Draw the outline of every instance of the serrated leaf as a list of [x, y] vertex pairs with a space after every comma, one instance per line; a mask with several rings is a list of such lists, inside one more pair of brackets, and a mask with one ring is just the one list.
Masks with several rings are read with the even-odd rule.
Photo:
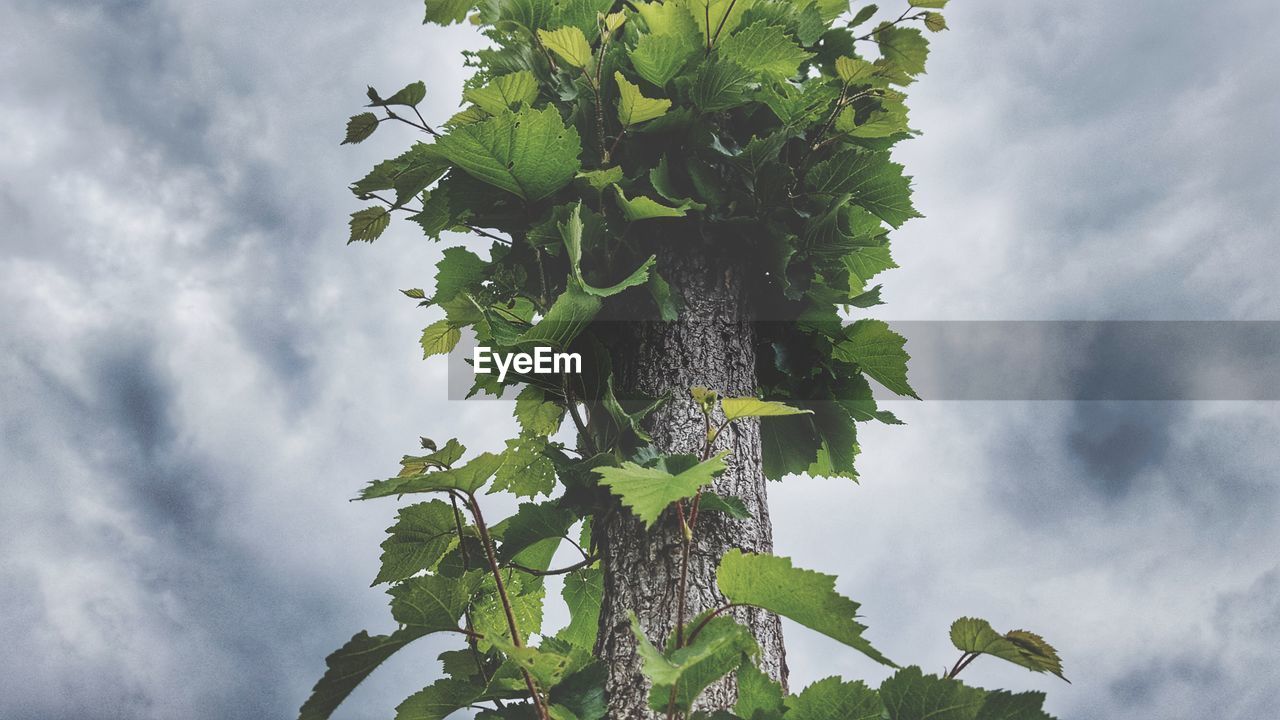
[[535, 436], [523, 432], [519, 437], [506, 440], [506, 449], [501, 455], [502, 463], [495, 475], [489, 494], [508, 492], [518, 497], [531, 498], [541, 494], [548, 495], [553, 491], [555, 484], [555, 473], [554, 464], [544, 453], [547, 446], [545, 437]]
[[777, 720], [786, 710], [783, 700], [782, 686], [749, 662], [743, 664], [737, 671], [738, 697], [733, 709], [734, 714], [748, 720]]
[[735, 496], [723, 496], [709, 492], [704, 492], [701, 497], [699, 505], [699, 512], [719, 512], [738, 520], [749, 519], [752, 515], [742, 500]]
[[440, 152], [459, 168], [476, 178], [531, 202], [536, 202], [554, 193], [570, 181], [580, 169], [581, 144], [576, 128], [565, 126], [556, 108], [549, 106], [541, 110], [526, 108], [518, 112], [504, 112], [488, 120], [459, 127], [437, 141]]
[[459, 621], [479, 586], [483, 576], [481, 571], [473, 571], [460, 578], [454, 578], [435, 575], [417, 576], [406, 580], [390, 589], [392, 617], [401, 625], [428, 633], [454, 630], [458, 628]]
[[619, 497], [624, 504], [651, 529], [663, 511], [674, 502], [691, 497], [702, 487], [710, 484], [726, 467], [723, 459], [729, 453], [725, 452], [713, 458], [696, 464], [676, 474], [672, 474], [662, 469], [644, 467], [632, 462], [625, 462], [619, 467], [602, 467], [595, 470], [602, 484], [609, 487], [611, 492]]
[[861, 633], [867, 628], [855, 621], [859, 605], [835, 591], [835, 576], [793, 567], [790, 559], [764, 554], [750, 554], [734, 549], [724, 555], [717, 573], [717, 586], [731, 602], [764, 608], [855, 648], [880, 663], [892, 666], [892, 662], [872, 647]]
[[351, 214], [350, 227], [350, 237], [347, 244], [357, 241], [372, 242], [382, 235], [389, 226], [391, 217], [389, 210], [383, 207], [369, 207]]
[[907, 366], [910, 356], [905, 350], [906, 339], [891, 330], [886, 322], [875, 320], [859, 320], [846, 330], [846, 339], [835, 346], [832, 354], [836, 359], [857, 364], [862, 371], [888, 389], [900, 395], [920, 399], [909, 384]]
[[645, 196], [638, 196], [634, 198], [628, 198], [620, 186], [614, 185], [618, 204], [626, 220], [630, 222], [661, 218], [668, 218], [685, 217], [688, 210], [701, 210], [706, 207], [702, 204], [687, 200], [677, 207], [665, 205]]
[[949, 0], [909, 0], [910, 7], [929, 9], [944, 9], [948, 1]]
[[924, 21], [925, 27], [932, 32], [940, 32], [948, 29], [947, 23], [945, 18], [941, 13], [933, 12], [928, 12], [925, 16]]
[[561, 234], [567, 251], [572, 276], [579, 289], [589, 295], [602, 298], [611, 297], [627, 289], [645, 284], [648, 280], [650, 270], [656, 262], [656, 257], [652, 256], [628, 276], [619, 282], [607, 288], [599, 288], [589, 285], [584, 279], [581, 267], [583, 236], [585, 228], [581, 215], [581, 202], [574, 205], [566, 222], [560, 225]]
[[637, 639], [637, 652], [643, 661], [643, 673], [651, 681], [650, 708], [665, 711], [670, 703], [678, 710], [689, 711], [695, 699], [710, 685], [739, 667], [759, 649], [754, 638], [746, 628], [730, 618], [718, 617], [707, 622], [696, 637], [686, 647], [675, 649], [665, 654], [657, 650], [645, 635], [633, 612], [630, 616], [633, 633]]
[[800, 66], [811, 56], [792, 40], [785, 28], [770, 24], [766, 21], [759, 21], [723, 41], [719, 44], [719, 57], [756, 72], [767, 78], [784, 79], [796, 75]]
[[441, 320], [424, 329], [420, 342], [424, 352], [424, 359], [437, 355], [446, 355], [455, 348], [461, 337], [461, 332], [447, 320]]
[[874, 247], [856, 247], [841, 259], [850, 274], [850, 292], [861, 292], [868, 282], [881, 272], [899, 267], [892, 258], [889, 247], [872, 246]]
[[860, 681], [846, 682], [837, 677], [831, 677], [816, 682], [806, 688], [798, 695], [787, 699], [787, 720], [825, 720], [838, 717], [842, 720], [881, 720], [883, 709], [878, 692]]
[[755, 4], [754, 0], [687, 0], [685, 4], [692, 16], [699, 35], [705, 42], [706, 47], [710, 48], [716, 44], [717, 38], [726, 38], [738, 28], [745, 13]]
[[860, 9], [849, 22], [848, 27], [853, 28], [861, 25], [872, 18], [878, 11], [878, 6], [874, 4], [869, 4]]
[[792, 407], [780, 402], [766, 401], [753, 397], [742, 397], [738, 398], [723, 398], [722, 403], [722, 409], [727, 421], [745, 417], [770, 417], [805, 414], [812, 414], [812, 411]]
[[567, 349], [598, 313], [602, 304], [600, 299], [570, 285], [557, 299], [542, 320], [523, 334], [518, 341], [522, 345], [543, 345], [560, 349]]
[[678, 319], [681, 305], [678, 299], [674, 294], [669, 284], [655, 271], [651, 271], [648, 284], [650, 294], [659, 310], [659, 317], [664, 322], [673, 322]]
[[577, 178], [583, 180], [592, 188], [598, 192], [602, 192], [612, 185], [621, 182], [624, 178], [622, 167], [615, 165], [608, 168], [578, 173]]
[[1060, 658], [1054, 648], [1037, 635], [1028, 631], [1016, 630], [1002, 635], [994, 630], [987, 621], [975, 618], [959, 618], [951, 627], [950, 636], [955, 647], [963, 652], [992, 655], [1035, 672], [1049, 672], [1064, 680]]
[[516, 513], [506, 521], [502, 544], [498, 554], [500, 562], [509, 562], [524, 550], [544, 540], [551, 539], [562, 539], [576, 520], [576, 516], [571, 511], [560, 508], [551, 502], [545, 503], [522, 503]]
[[662, 116], [670, 109], [672, 102], [668, 99], [654, 99], [643, 96], [638, 85], [629, 82], [621, 72], [615, 72], [615, 80], [618, 86], [619, 92], [618, 118], [624, 129]]
[[364, 630], [357, 634], [341, 648], [326, 658], [327, 671], [314, 687], [311, 695], [300, 709], [299, 720], [327, 720], [333, 712], [354, 689], [385, 660], [409, 643], [423, 636], [423, 631], [405, 627], [387, 636], [370, 636]]
[[[541, 627], [545, 590], [542, 578], [535, 578], [522, 573], [514, 572], [504, 578], [513, 615], [521, 635], [521, 643], [527, 642], [530, 635], [538, 633]], [[492, 647], [493, 640], [512, 640], [505, 609], [491, 577], [486, 577], [485, 589], [472, 606], [472, 619], [475, 630], [485, 636], [479, 643], [480, 648], [486, 651]]]
[[349, 119], [346, 130], [346, 135], [342, 144], [359, 144], [372, 135], [381, 123], [375, 114], [366, 112], [354, 116]]
[[360, 492], [359, 499], [369, 499], [415, 493], [445, 491], [452, 489], [473, 493], [485, 484], [503, 464], [501, 456], [490, 453], [485, 453], [477, 456], [464, 465], [444, 470], [408, 474], [384, 480], [373, 481]]
[[559, 638], [577, 647], [590, 651], [594, 649], [598, 631], [599, 617], [603, 595], [603, 571], [597, 568], [585, 568], [566, 575], [561, 594], [569, 610], [570, 623], [557, 634]]
[[697, 50], [696, 44], [688, 42], [685, 36], [674, 34], [659, 35], [647, 34], [641, 37], [630, 57], [633, 67], [641, 77], [658, 87], [663, 87], [682, 70]]
[[887, 153], [850, 148], [814, 166], [806, 178], [814, 194], [838, 196], [848, 195], [853, 203], [865, 208], [895, 228], [899, 227], [908, 219], [920, 216], [911, 204], [910, 179], [902, 174], [902, 166], [890, 161]]
[[444, 250], [442, 259], [437, 263], [437, 272], [435, 278], [435, 288], [431, 303], [438, 304], [445, 303], [462, 295], [474, 288], [482, 281], [489, 265], [474, 253], [464, 247], [452, 247]]
[[842, 56], [836, 59], [835, 66], [837, 75], [845, 85], [850, 85], [869, 82], [876, 72], [876, 66], [872, 63], [861, 59]]
[[896, 84], [905, 85], [913, 81], [914, 77], [925, 71], [929, 49], [927, 40], [918, 29], [895, 26], [887, 22], [881, 24], [874, 33], [873, 37], [879, 46], [882, 57], [881, 61], [890, 72], [890, 77]]
[[492, 644], [502, 652], [519, 668], [534, 678], [541, 688], [553, 687], [567, 674], [576, 669], [573, 665], [573, 660], [569, 656], [532, 647], [518, 647], [501, 639], [495, 639]]
[[425, 15], [424, 24], [431, 23], [442, 25], [448, 25], [461, 22], [466, 19], [467, 15], [475, 6], [475, 0], [425, 0]]
[[578, 720], [604, 720], [608, 711], [605, 692], [607, 669], [602, 663], [595, 661], [568, 677], [550, 691], [550, 700], [557, 707], [571, 711]]
[[535, 386], [527, 386], [517, 397], [514, 411], [514, 415], [523, 431], [532, 435], [546, 437], [555, 433], [561, 425], [565, 410], [559, 404], [546, 400], [544, 392]]
[[443, 720], [456, 712], [473, 704], [485, 695], [485, 689], [469, 682], [452, 678], [443, 678], [410, 696], [397, 706], [395, 720]]
[[369, 91], [371, 106], [383, 107], [395, 105], [399, 106], [414, 107], [419, 104], [425, 99], [426, 91], [424, 82], [419, 81], [409, 84], [388, 98], [378, 98], [375, 91], [370, 87]]
[[538, 36], [544, 46], [551, 50], [572, 66], [578, 68], [584, 68], [592, 61], [592, 53], [590, 44], [582, 30], [577, 27], [569, 26], [550, 32], [543, 30], [538, 30]]
[[958, 681], [923, 674], [920, 668], [913, 666], [900, 670], [881, 684], [880, 694], [888, 720], [977, 720], [979, 712], [986, 700], [987, 693], [983, 690], [966, 686]]
[[498, 115], [508, 110], [516, 110], [518, 106], [532, 104], [538, 94], [538, 80], [530, 71], [524, 70], [496, 77], [483, 87], [467, 89], [464, 93], [464, 97], [489, 114]]
[[691, 100], [699, 110], [710, 113], [723, 111], [745, 104], [748, 100], [747, 90], [755, 77], [753, 72], [736, 63], [724, 60], [719, 60], [714, 62], [705, 62], [700, 66], [690, 91]]
[[399, 511], [396, 524], [386, 530], [390, 536], [382, 543], [381, 568], [373, 585], [402, 580], [424, 570], [430, 569], [449, 549], [456, 538], [456, 521], [453, 508], [440, 500], [406, 506]]

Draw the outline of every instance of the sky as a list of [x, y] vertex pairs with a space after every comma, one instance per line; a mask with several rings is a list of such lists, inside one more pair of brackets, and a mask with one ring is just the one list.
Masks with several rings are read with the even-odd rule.
[[[390, 630], [383, 592], [369, 586], [395, 505], [346, 501], [366, 480], [387, 475], [421, 435], [456, 435], [474, 449], [493, 449], [511, 428], [509, 404], [446, 401], [444, 363], [422, 363], [416, 334], [432, 319], [396, 290], [429, 285], [440, 249], [403, 224], [372, 245], [345, 246], [346, 215], [359, 207], [345, 185], [412, 139], [385, 131], [357, 148], [338, 148], [346, 118], [359, 110], [367, 83], [389, 92], [420, 78], [429, 86], [423, 114], [436, 123], [455, 112], [463, 74], [458, 51], [477, 42], [470, 28], [422, 28], [420, 3], [109, 0], [8, 0], [0, 5], [0, 627], [0, 716], [8, 720], [290, 718], [324, 668], [323, 657], [360, 629]], [[906, 427], [863, 427], [860, 483], [796, 478], [770, 488], [778, 553], [840, 577], [839, 590], [861, 602], [869, 637], [890, 657], [937, 671], [955, 660], [946, 629], [962, 614], [1041, 633], [1059, 648], [1071, 685], [991, 660], [972, 664], [964, 676], [980, 685], [1048, 691], [1048, 708], [1060, 718], [1269, 718], [1280, 703], [1280, 408], [1269, 402], [933, 401], [894, 404]], [[1280, 17], [1268, 1], [955, 0], [923, 81], [912, 88], [912, 124], [924, 134], [895, 152], [912, 174], [924, 215], [900, 230], [879, 316], [893, 320], [1278, 320], [1280, 198]], [[425, 640], [383, 666], [334, 717], [378, 718], [435, 677], [442, 641]], [[879, 681], [885, 670], [802, 627], [786, 626], [795, 686], [833, 674]], [[1087, 354], [1085, 378], [1107, 382], [1109, 357]], [[1008, 348], [1027, 363], [1050, 362], [1049, 351]]]

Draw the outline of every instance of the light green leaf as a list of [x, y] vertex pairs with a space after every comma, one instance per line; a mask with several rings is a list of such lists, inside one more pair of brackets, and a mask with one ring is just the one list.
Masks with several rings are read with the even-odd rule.
[[850, 0], [817, 0], [817, 4], [820, 11], [825, 22], [829, 23], [850, 10]]
[[699, 35], [705, 42], [706, 48], [716, 45], [717, 38], [722, 39], [727, 37], [737, 29], [741, 22], [743, 15], [755, 4], [755, 0], [684, 0], [693, 18]]
[[518, 112], [504, 112], [488, 120], [459, 127], [436, 142], [440, 152], [455, 165], [478, 179], [512, 193], [530, 202], [536, 202], [554, 193], [570, 181], [580, 169], [581, 144], [576, 128], [565, 126], [556, 108], [549, 106], [541, 110], [526, 108]]
[[944, 9], [947, 4], [948, 0], [909, 0], [909, 5], [912, 7], [930, 9]]
[[565, 411], [559, 404], [546, 400], [544, 391], [534, 386], [527, 386], [518, 395], [515, 404], [514, 415], [524, 432], [537, 436], [546, 437], [555, 433], [562, 423]]
[[835, 591], [835, 576], [792, 567], [791, 559], [763, 554], [750, 554], [734, 549], [723, 556], [717, 575], [717, 586], [731, 602], [760, 607], [790, 619], [858, 650], [880, 663], [892, 666], [891, 662], [871, 646], [861, 633], [867, 628], [855, 621], [859, 605]]
[[780, 402], [766, 401], [753, 397], [740, 397], [736, 398], [724, 398], [721, 403], [727, 421], [745, 417], [768, 417], [807, 414], [812, 414], [812, 410], [805, 410], [792, 407]]
[[836, 345], [832, 353], [836, 359], [857, 364], [863, 372], [888, 389], [900, 395], [920, 399], [909, 384], [907, 377], [907, 366], [910, 356], [905, 350], [906, 339], [891, 330], [886, 322], [875, 320], [861, 320], [846, 329], [846, 340]]
[[508, 110], [516, 110], [520, 104], [529, 105], [538, 97], [538, 80], [530, 71], [524, 70], [514, 73], [498, 76], [483, 87], [467, 89], [464, 93], [464, 97], [491, 115], [498, 115]]
[[380, 123], [376, 115], [367, 112], [351, 117], [347, 124], [346, 135], [342, 144], [359, 144], [372, 135]]
[[717, 475], [724, 471], [726, 467], [723, 458], [729, 454], [725, 452], [713, 458], [693, 465], [676, 474], [672, 474], [663, 469], [644, 467], [632, 462], [625, 462], [619, 467], [602, 467], [595, 470], [600, 477], [601, 484], [608, 486], [636, 516], [645, 522], [647, 528], [651, 528], [665, 509], [676, 501], [691, 497], [702, 487], [711, 484]]
[[602, 304], [599, 298], [570, 285], [557, 299], [543, 319], [520, 336], [519, 343], [523, 345], [543, 345], [560, 349], [567, 349], [598, 313]]
[[630, 222], [660, 218], [686, 217], [688, 210], [701, 210], [706, 207], [702, 204], [687, 200], [678, 207], [671, 207], [660, 203], [646, 196], [639, 196], [632, 199], [628, 199], [621, 187], [615, 185], [618, 204], [625, 218]]
[[642, 660], [644, 674], [653, 684], [650, 696], [650, 708], [665, 711], [673, 698], [676, 709], [688, 712], [696, 698], [713, 683], [739, 667], [759, 650], [754, 638], [746, 628], [730, 618], [718, 617], [707, 622], [689, 645], [664, 654], [657, 650], [645, 636], [633, 612], [631, 618], [632, 629], [637, 639], [637, 650]]
[[597, 568], [587, 568], [570, 573], [566, 576], [562, 592], [562, 596], [569, 609], [570, 623], [558, 633], [557, 637], [577, 647], [590, 651], [594, 649], [598, 632], [599, 618], [603, 595], [603, 571]]
[[[878, 6], [874, 4], [869, 4], [860, 9], [854, 16], [849, 23], [848, 27], [852, 28], [862, 25], [873, 17], [879, 10]], [[845, 10], [849, 9], [846, 4]]]
[[456, 538], [456, 522], [453, 508], [440, 500], [406, 506], [399, 511], [396, 524], [386, 530], [390, 536], [382, 543], [381, 568], [373, 585], [402, 580], [434, 566], [452, 545]]
[[873, 246], [871, 247], [857, 247], [841, 259], [850, 273], [850, 291], [855, 292], [860, 292], [872, 278], [884, 271], [899, 267], [892, 258], [889, 247]]
[[356, 212], [351, 215], [350, 226], [350, 236], [348, 244], [359, 241], [366, 242], [372, 242], [382, 235], [389, 226], [391, 217], [389, 210], [383, 207], [378, 206], [367, 208]]
[[602, 192], [612, 185], [621, 182], [624, 178], [622, 167], [615, 165], [607, 168], [578, 173], [577, 178], [585, 180], [588, 185], [598, 192]]
[[463, 295], [477, 286], [483, 279], [488, 269], [488, 264], [473, 252], [462, 247], [452, 247], [444, 250], [442, 259], [437, 263], [437, 272], [435, 278], [435, 288], [432, 300], [433, 304], [443, 304]]
[[933, 12], [928, 12], [924, 18], [924, 22], [927, 29], [932, 32], [940, 32], [949, 29], [945, 18], [941, 13]]
[[737, 671], [738, 691], [738, 698], [733, 710], [734, 714], [748, 720], [774, 720], [781, 717], [785, 710], [781, 685], [757, 668], [754, 663], [748, 662], [743, 664]]
[[697, 51], [696, 43], [690, 43], [685, 36], [673, 34], [659, 35], [647, 34], [642, 36], [630, 57], [634, 68], [641, 77], [659, 87], [665, 87], [684, 67]]
[[452, 489], [473, 493], [485, 484], [501, 466], [503, 461], [501, 456], [490, 453], [485, 453], [477, 456], [463, 466], [443, 470], [403, 475], [385, 480], [374, 481], [361, 491], [358, 499], [369, 499], [415, 493], [446, 491]]
[[756, 72], [767, 78], [784, 79], [796, 75], [800, 67], [810, 56], [791, 39], [785, 28], [769, 24], [765, 21], [759, 21], [720, 43], [719, 57]]
[[467, 15], [475, 6], [475, 0], [425, 0], [426, 13], [424, 23], [433, 23], [441, 25], [448, 25], [461, 22], [466, 19]]
[[395, 720], [442, 720], [480, 700], [485, 694], [485, 689], [466, 681], [452, 678], [442, 678], [411, 696], [397, 706]]
[[975, 618], [961, 618], [951, 626], [950, 636], [955, 647], [963, 652], [992, 655], [1035, 672], [1049, 672], [1066, 681], [1062, 671], [1061, 661], [1055, 649], [1036, 634], [1021, 630], [1012, 631], [1003, 635], [996, 632], [987, 621]]
[[615, 79], [618, 86], [620, 96], [618, 110], [618, 118], [624, 128], [658, 118], [665, 114], [672, 104], [670, 99], [653, 99], [644, 97], [641, 92], [639, 86], [629, 82], [621, 72], [615, 72]]
[[844, 682], [839, 677], [831, 677], [816, 682], [806, 688], [798, 695], [787, 699], [787, 720], [826, 720], [831, 717], [843, 720], [878, 720], [882, 717], [883, 707], [877, 692], [860, 681]]
[[651, 295], [659, 310], [660, 319], [664, 322], [674, 322], [679, 318], [680, 304], [677, 297], [673, 293], [670, 286], [656, 271], [652, 271], [649, 278], [648, 287]]
[[545, 454], [547, 443], [545, 437], [522, 433], [519, 437], [506, 440], [506, 449], [502, 454], [502, 465], [497, 471], [489, 494], [507, 492], [520, 497], [532, 498], [540, 494], [550, 495], [555, 486], [555, 473], [554, 464]]
[[881, 63], [888, 69], [890, 78], [895, 84], [902, 85], [910, 84], [916, 76], [925, 71], [929, 49], [927, 40], [918, 29], [894, 26], [886, 22], [879, 26], [873, 36], [879, 46], [882, 58]]
[[385, 660], [409, 643], [423, 636], [421, 629], [403, 628], [389, 635], [381, 636], [370, 636], [363, 631], [355, 635], [349, 642], [326, 658], [327, 671], [315, 686], [310, 697], [300, 709], [299, 720], [327, 720], [333, 712], [354, 689]]
[[849, 195], [852, 202], [865, 208], [896, 228], [912, 217], [920, 217], [911, 204], [910, 179], [902, 174], [902, 166], [889, 160], [888, 153], [850, 148], [814, 166], [807, 176], [811, 191], [820, 195]]
[[542, 688], [553, 687], [570, 672], [575, 669], [569, 656], [547, 651], [532, 647], [518, 647], [502, 639], [495, 639], [492, 644], [502, 652], [519, 668], [529, 673]]
[[424, 359], [437, 355], [445, 355], [452, 351], [461, 338], [461, 332], [447, 320], [441, 320], [424, 329], [420, 342], [424, 352]]
[[550, 32], [543, 30], [538, 30], [538, 35], [544, 46], [553, 51], [573, 67], [584, 68], [592, 61], [592, 53], [590, 44], [582, 30], [577, 27], [569, 26]]
[[876, 72], [876, 67], [873, 63], [860, 59], [843, 56], [836, 59], [835, 66], [838, 77], [847, 85], [869, 82]]

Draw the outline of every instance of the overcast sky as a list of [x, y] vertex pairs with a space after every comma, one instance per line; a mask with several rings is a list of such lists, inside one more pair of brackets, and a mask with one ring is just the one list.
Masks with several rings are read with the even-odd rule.
[[[420, 435], [456, 434], [471, 448], [492, 449], [509, 430], [507, 404], [446, 402], [442, 363], [422, 363], [416, 333], [430, 319], [395, 289], [429, 285], [439, 248], [399, 225], [373, 246], [345, 247], [345, 215], [359, 207], [344, 186], [410, 140], [386, 130], [356, 150], [336, 145], [368, 82], [388, 91], [425, 78], [429, 121], [455, 111], [469, 29], [422, 28], [420, 3], [109, 0], [7, 0], [0, 4], [0, 631], [0, 716], [8, 720], [289, 718], [323, 669], [323, 657], [358, 629], [388, 630], [385, 595], [369, 586], [395, 505], [346, 502], [364, 481], [387, 474]], [[778, 547], [801, 565], [839, 574], [841, 590], [862, 603], [872, 639], [891, 657], [936, 671], [955, 659], [945, 631], [957, 615], [983, 615], [1001, 629], [1029, 627], [1059, 646], [1072, 686], [985, 660], [965, 672], [977, 684], [1049, 690], [1049, 708], [1062, 718], [1271, 718], [1280, 706], [1280, 407], [1266, 403], [932, 402], [896, 405], [907, 426], [863, 430], [862, 484], [798, 479], [772, 487]], [[913, 125], [926, 133], [896, 153], [914, 176], [923, 213], [896, 236], [899, 270], [885, 276], [886, 319], [1279, 320], [1280, 18], [1272, 1], [956, 0], [924, 81], [913, 89]], [[341, 718], [387, 718], [399, 700], [433, 679], [439, 645], [427, 640], [391, 662], [338, 713]], [[789, 658], [796, 686], [835, 673], [878, 681], [884, 672], [822, 637], [789, 625]]]

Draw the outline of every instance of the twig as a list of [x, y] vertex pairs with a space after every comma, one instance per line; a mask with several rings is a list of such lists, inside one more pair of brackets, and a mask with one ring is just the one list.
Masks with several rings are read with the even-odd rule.
[[573, 565], [554, 570], [539, 570], [514, 563], [508, 563], [507, 567], [539, 577], [555, 576], [567, 574], [594, 564], [600, 558], [592, 556], [588, 556], [582, 561]]

